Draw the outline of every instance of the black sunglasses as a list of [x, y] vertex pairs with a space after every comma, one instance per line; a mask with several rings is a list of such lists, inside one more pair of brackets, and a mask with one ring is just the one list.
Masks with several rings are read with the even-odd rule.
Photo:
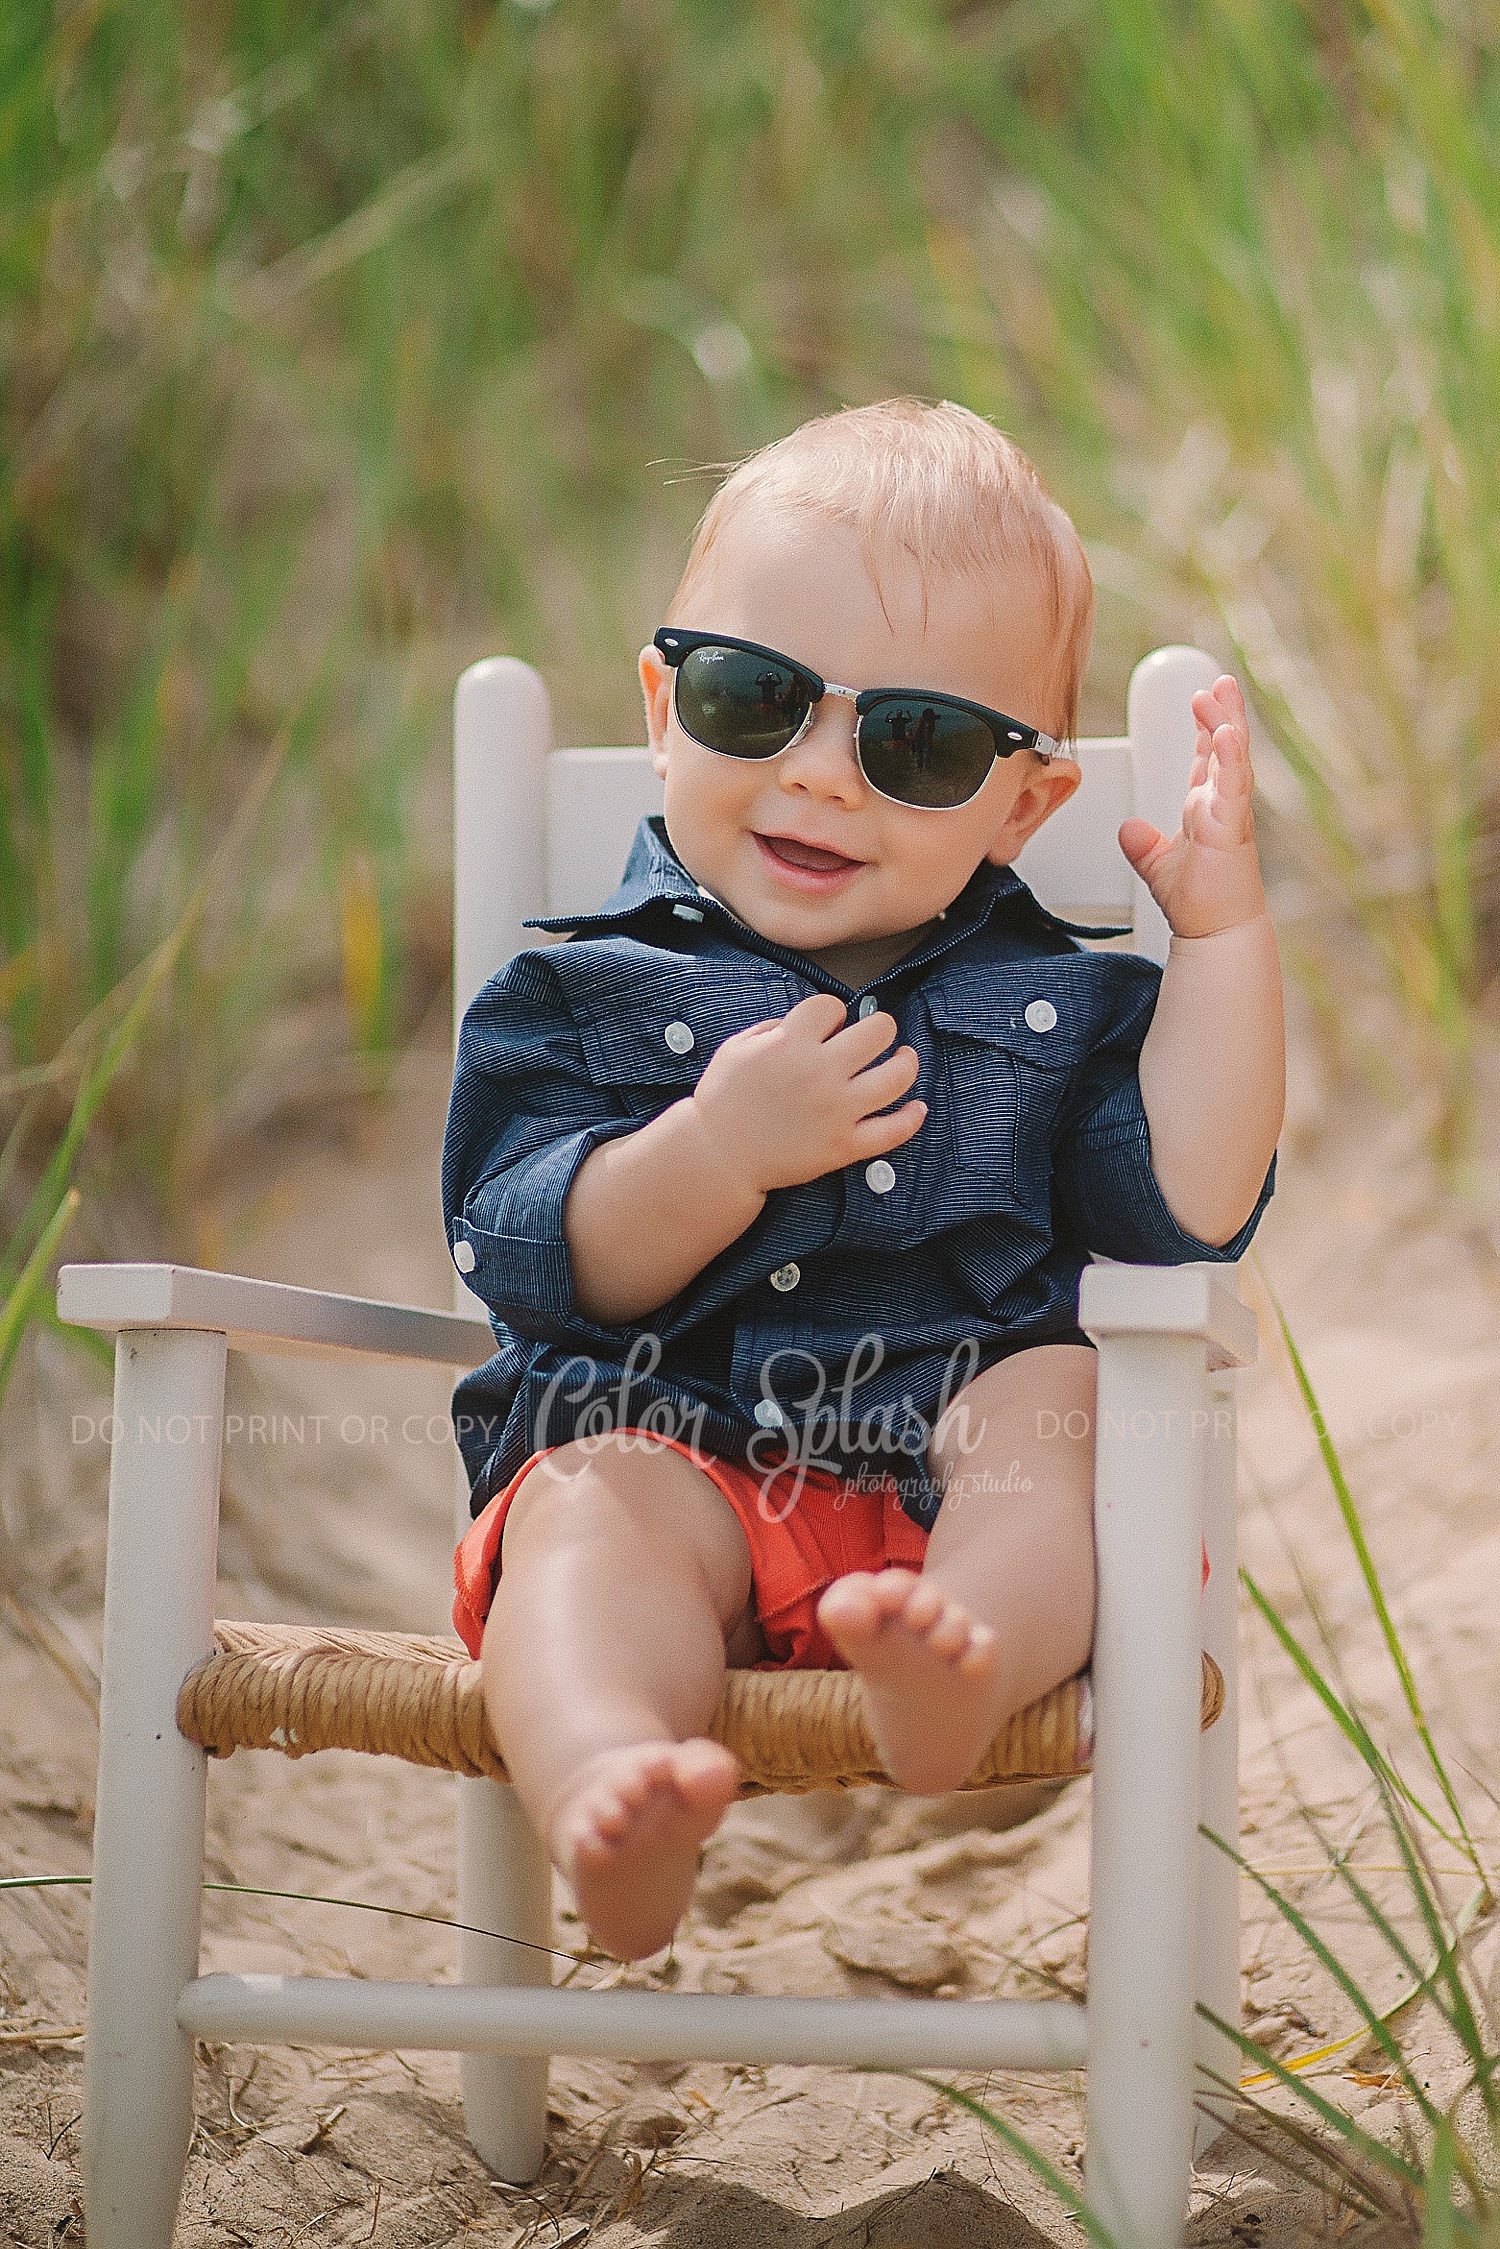
[[828, 693], [854, 702], [856, 716], [855, 747], [859, 768], [872, 789], [893, 802], [921, 809], [955, 809], [969, 802], [981, 790], [995, 760], [1029, 748], [1046, 757], [1070, 754], [1058, 740], [984, 706], [930, 690], [871, 688], [858, 691], [829, 682], [777, 651], [729, 636], [664, 627], [654, 635], [654, 645], [674, 672], [674, 707], [680, 724], [692, 739], [717, 754], [754, 761], [775, 757], [803, 737], [817, 705]]

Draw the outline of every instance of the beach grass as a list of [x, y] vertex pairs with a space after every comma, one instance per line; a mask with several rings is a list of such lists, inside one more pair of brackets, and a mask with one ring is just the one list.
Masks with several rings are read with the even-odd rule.
[[0, 35], [0, 615], [0, 1025], [11, 1066], [40, 1067], [164, 937], [268, 740], [300, 714], [279, 818], [179, 962], [171, 998], [98, 1128], [147, 1195], [132, 1222], [196, 1253], [223, 1239], [222, 1158], [289, 1114], [338, 1114], [432, 1001], [444, 971], [443, 708], [457, 668], [499, 646], [542, 664], [565, 739], [626, 739], [637, 730], [632, 658], [670, 588], [712, 465], [838, 402], [909, 390], [962, 397], [1020, 433], [1085, 529], [1104, 589], [1093, 723], [1111, 725], [1130, 663], [1161, 634], [1204, 635], [1246, 671], [1269, 735], [1265, 763], [1287, 949], [1338, 1037], [1428, 1104], [1431, 1147], [1455, 1176], [1472, 1148], [1494, 949], [1495, 692], [1486, 655], [1500, 572], [1494, 429], [1500, 373], [1500, 208], [1495, 37], [1418, 0], [1317, 11], [1283, 0], [1209, 11], [1059, 0], [691, 5], [243, 5], [232, 14], [122, 0], [107, 10], [13, 11]]
[[1248, 679], [1267, 731], [1266, 794], [1275, 812], [1280, 917], [1290, 956], [1347, 1052], [1363, 1048], [1427, 1110], [1429, 1146], [1451, 1181], [1464, 1184], [1498, 972], [1495, 817], [1500, 709], [1489, 651], [1500, 588], [1500, 469], [1493, 440], [1500, 403], [1500, 32], [1489, 13], [1400, 0], [1316, 10], [1283, 0], [1196, 11], [1103, 0], [1056, 39], [1021, 85], [976, 76], [967, 107], [995, 170], [987, 209], [947, 212], [934, 262], [962, 365], [981, 368], [981, 403], [1055, 428], [1051, 459], [1062, 491], [1093, 535], [1107, 614], [1138, 649], [1161, 626], [1198, 628]]

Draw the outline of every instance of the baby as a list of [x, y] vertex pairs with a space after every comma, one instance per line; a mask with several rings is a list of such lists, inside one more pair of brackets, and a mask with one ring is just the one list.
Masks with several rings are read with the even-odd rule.
[[1018, 850], [1079, 783], [1070, 755], [1093, 596], [1077, 534], [1014, 446], [967, 410], [897, 401], [815, 421], [737, 468], [707, 510], [665, 625], [639, 662], [665, 813], [642, 826], [620, 890], [563, 943], [520, 955], [480, 994], [463, 1027], [443, 1172], [453, 1258], [493, 1312], [499, 1351], [455, 1400], [478, 1519], [458, 1552], [456, 1624], [482, 1659], [486, 1704], [519, 1793], [599, 1942], [627, 1959], [664, 1945], [689, 1901], [699, 1851], [737, 1789], [735, 1759], [705, 1736], [729, 1665], [847, 1665], [859, 1673], [885, 1769], [917, 1793], [960, 1785], [1004, 1720], [1086, 1663], [1092, 1638], [1092, 1349], [1076, 1324], [1079, 1275], [1090, 1252], [1153, 1264], [1240, 1256], [1263, 1207], [1283, 1107], [1282, 987], [1253, 841], [1248, 725], [1232, 678], [1193, 698], [1198, 745], [1179, 833], [1127, 820], [1119, 843], [1172, 925], [1169, 964], [1083, 949], [1011, 871]]

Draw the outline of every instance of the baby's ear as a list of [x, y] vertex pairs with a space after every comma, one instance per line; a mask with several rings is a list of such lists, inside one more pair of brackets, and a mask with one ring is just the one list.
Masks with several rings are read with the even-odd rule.
[[1026, 751], [1030, 767], [1014, 797], [1004, 824], [986, 854], [988, 862], [998, 865], [1010, 865], [1023, 846], [1049, 816], [1072, 796], [1081, 778], [1077, 761], [1071, 757], [1043, 758]]
[[657, 775], [664, 775], [666, 770], [666, 737], [671, 708], [672, 682], [671, 671], [656, 646], [649, 644], [640, 652], [638, 669], [644, 698], [649, 748]]

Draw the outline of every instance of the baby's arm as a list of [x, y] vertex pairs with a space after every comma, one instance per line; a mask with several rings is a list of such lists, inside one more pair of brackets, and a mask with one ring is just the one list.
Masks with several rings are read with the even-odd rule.
[[668, 1301], [754, 1223], [769, 1193], [884, 1154], [914, 1136], [927, 1114], [925, 1103], [913, 1099], [891, 1114], [875, 1114], [910, 1090], [919, 1064], [907, 1046], [879, 1060], [897, 1031], [892, 1017], [878, 1012], [849, 1024], [843, 1003], [822, 993], [799, 1003], [785, 1017], [756, 1025], [728, 1039], [713, 1055], [693, 1095], [675, 1104], [641, 1129], [600, 1146], [582, 1163], [567, 1198], [564, 1221], [578, 1304], [588, 1317], [605, 1325], [634, 1321]]
[[1227, 675], [1192, 699], [1199, 737], [1180, 832], [1169, 840], [1143, 820], [1127, 820], [1120, 832], [1121, 845], [1172, 926], [1171, 946], [1152, 1023], [1139, 1058], [1139, 1079], [1151, 1140], [1153, 1173], [1174, 1219], [1201, 1241], [1219, 1246], [1231, 1239], [1254, 1210], [1281, 1127], [1285, 1092], [1284, 1032], [1280, 967], [1275, 935], [1266, 909], [1254, 839], [1248, 726], [1238, 685]]

